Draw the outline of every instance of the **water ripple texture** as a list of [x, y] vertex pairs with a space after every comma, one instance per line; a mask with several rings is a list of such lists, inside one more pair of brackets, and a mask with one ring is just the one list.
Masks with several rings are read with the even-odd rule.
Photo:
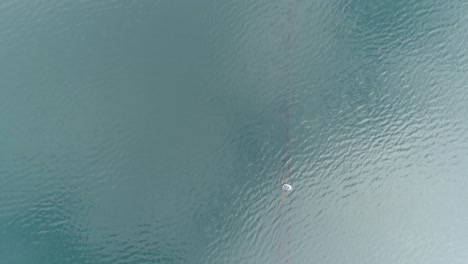
[[[0, 263], [30, 264], [219, 263], [467, 263], [468, 257], [468, 162], [468, 3], [460, 0], [396, 1], [347, 0], [339, 1], [260, 0], [256, 1], [173, 0], [143, 1], [9, 1], [0, 2]], [[294, 187], [290, 192], [282, 191], [282, 180]]]

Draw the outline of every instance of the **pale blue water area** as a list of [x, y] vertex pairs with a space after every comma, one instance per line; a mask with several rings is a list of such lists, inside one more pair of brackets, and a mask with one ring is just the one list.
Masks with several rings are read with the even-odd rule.
[[[0, 263], [16, 264], [93, 263], [234, 263], [468, 263], [468, 2], [462, 1], [267, 0], [247, 1], [182, 0], [136, 1], [77, 1], [67, 0], [9, 1], [0, 2]], [[287, 173], [293, 191], [281, 194], [281, 180]]]

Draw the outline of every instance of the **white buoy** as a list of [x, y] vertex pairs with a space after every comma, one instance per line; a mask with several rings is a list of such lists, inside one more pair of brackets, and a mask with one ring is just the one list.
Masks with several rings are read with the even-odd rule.
[[292, 186], [290, 185], [285, 183], [285, 184], [282, 185], [282, 189], [286, 191], [291, 191], [292, 190]]

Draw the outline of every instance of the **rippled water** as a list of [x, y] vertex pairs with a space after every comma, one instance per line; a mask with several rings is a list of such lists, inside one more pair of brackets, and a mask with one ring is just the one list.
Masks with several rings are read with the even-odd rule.
[[[466, 1], [358, 1], [299, 0], [217, 1], [199, 0], [121, 1], [2, 1], [0, 7], [0, 263], [380, 263], [466, 263], [468, 259], [468, 33], [468, 5]], [[280, 179], [287, 173], [294, 191], [282, 194]]]

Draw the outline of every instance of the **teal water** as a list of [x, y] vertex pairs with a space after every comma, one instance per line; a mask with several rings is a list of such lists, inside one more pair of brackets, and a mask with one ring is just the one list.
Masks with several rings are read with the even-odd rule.
[[[264, 0], [252, 1], [164, 0], [154, 1], [1, 1], [0, 11], [0, 263], [113, 263], [462, 263], [468, 262], [468, 34], [467, 1], [369, 1], [357, 0], [335, 1]], [[289, 146], [291, 192], [282, 194], [280, 181], [285, 170], [286, 146]]]

